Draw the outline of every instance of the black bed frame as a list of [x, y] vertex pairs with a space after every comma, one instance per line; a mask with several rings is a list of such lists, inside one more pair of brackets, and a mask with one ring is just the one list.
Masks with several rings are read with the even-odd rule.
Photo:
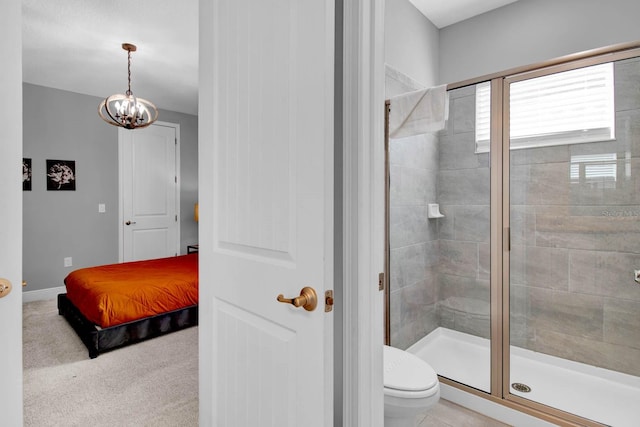
[[74, 306], [65, 294], [58, 294], [58, 313], [63, 316], [73, 328], [87, 348], [91, 359], [96, 358], [99, 354], [128, 345], [193, 326], [198, 325], [198, 306], [194, 305], [185, 308], [106, 328], [99, 328], [91, 322]]

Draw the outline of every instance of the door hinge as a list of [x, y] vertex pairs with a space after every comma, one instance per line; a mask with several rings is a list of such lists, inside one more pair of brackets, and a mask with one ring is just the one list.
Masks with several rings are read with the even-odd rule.
[[331, 312], [333, 308], [334, 302], [333, 294], [333, 290], [329, 290], [325, 291], [325, 312]]
[[177, 176], [174, 176], [174, 181], [177, 185]]
[[176, 213], [175, 218], [176, 223], [178, 221], [178, 217]]
[[379, 276], [378, 289], [379, 291], [383, 291], [385, 288], [385, 274], [386, 273], [382, 272], [378, 274], [380, 275]]

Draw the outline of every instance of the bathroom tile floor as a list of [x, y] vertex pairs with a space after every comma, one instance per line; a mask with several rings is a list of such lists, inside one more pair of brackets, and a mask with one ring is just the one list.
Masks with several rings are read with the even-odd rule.
[[508, 425], [463, 407], [441, 398], [436, 405], [429, 410], [421, 421], [417, 425], [417, 427], [507, 427]]

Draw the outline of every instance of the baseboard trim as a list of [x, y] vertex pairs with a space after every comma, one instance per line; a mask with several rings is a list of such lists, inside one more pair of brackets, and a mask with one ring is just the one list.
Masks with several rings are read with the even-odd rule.
[[62, 286], [58, 287], [44, 289], [29, 291], [23, 291], [22, 296], [23, 303], [29, 302], [46, 300], [55, 299], [59, 293], [66, 293], [66, 287]]

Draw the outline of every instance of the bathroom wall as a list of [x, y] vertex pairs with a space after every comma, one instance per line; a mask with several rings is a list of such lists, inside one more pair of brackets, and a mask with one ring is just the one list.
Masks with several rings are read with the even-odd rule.
[[636, 0], [521, 0], [450, 26], [440, 29], [439, 54], [439, 82], [451, 83], [575, 53], [620, 43], [640, 40], [640, 27], [636, 19], [640, 14], [640, 3]]
[[[640, 267], [640, 58], [618, 62], [615, 66], [616, 139], [612, 141], [511, 151], [511, 224], [512, 228], [511, 277], [511, 335], [513, 344], [540, 352], [640, 376], [640, 287], [633, 279], [634, 270]], [[616, 179], [602, 177], [571, 179], [570, 165], [585, 166], [573, 156], [605, 154], [614, 153], [617, 160], [602, 163], [616, 168]]]

